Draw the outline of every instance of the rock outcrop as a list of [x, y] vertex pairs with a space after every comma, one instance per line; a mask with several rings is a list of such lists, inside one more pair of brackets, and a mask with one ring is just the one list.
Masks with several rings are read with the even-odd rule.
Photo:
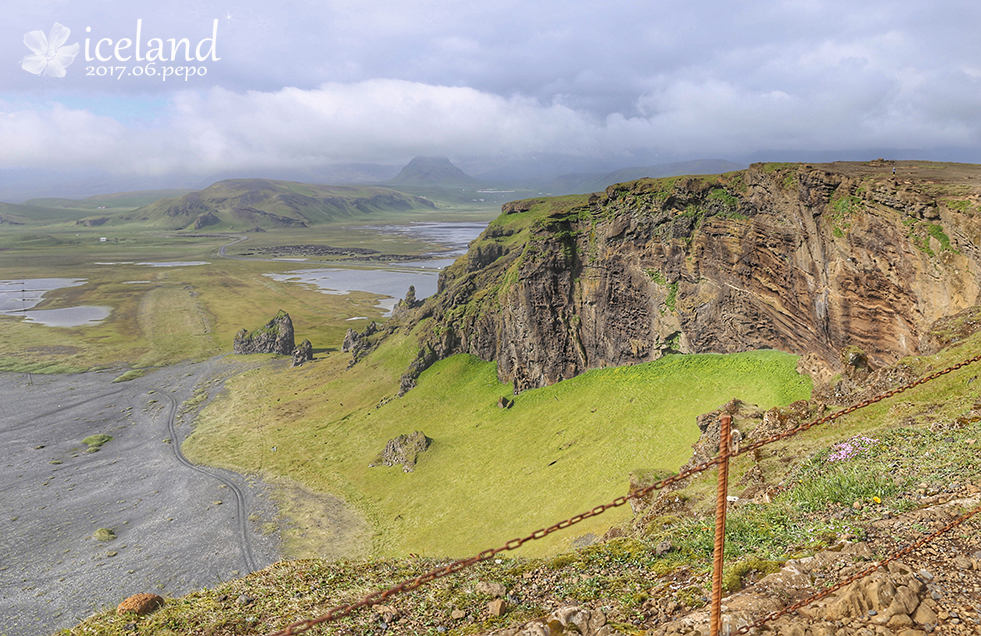
[[297, 367], [313, 359], [313, 351], [311, 342], [305, 339], [302, 343], [293, 349], [291, 367]]
[[408, 435], [401, 435], [387, 442], [385, 448], [377, 459], [368, 466], [374, 467], [379, 466], [393, 466], [401, 464], [405, 473], [413, 472], [418, 454], [427, 450], [431, 441], [422, 431], [416, 431]]
[[392, 317], [396, 319], [403, 318], [410, 311], [422, 305], [422, 301], [416, 298], [416, 291], [414, 285], [410, 285], [404, 298], [399, 301], [392, 310]]
[[375, 336], [380, 333], [379, 325], [374, 322], [370, 322], [363, 332], [359, 333], [353, 329], [348, 329], [342, 344], [342, 352], [351, 352], [352, 358], [349, 367], [355, 364], [371, 352], [378, 343], [379, 339]]
[[[869, 575], [850, 584], [829, 597], [800, 608], [794, 615], [778, 619], [768, 625], [771, 631], [780, 634], [808, 634], [834, 636], [838, 634], [858, 634], [892, 636], [922, 636], [937, 629], [941, 616], [950, 617], [937, 601], [941, 596], [942, 587], [938, 585], [933, 574], [924, 568], [916, 571], [900, 561], [892, 561]], [[844, 543], [810, 557], [788, 561], [780, 571], [764, 577], [747, 589], [722, 599], [723, 631], [733, 632], [799, 599], [817, 592], [813, 582], [829, 576], [842, 576], [863, 570], [874, 560], [872, 552], [865, 543]], [[667, 636], [708, 632], [709, 612], [706, 608], [665, 623], [651, 633], [655, 636]]]
[[244, 328], [237, 333], [234, 340], [234, 353], [239, 354], [270, 353], [285, 355], [292, 355], [295, 348], [293, 325], [289, 316], [285, 311], [280, 310], [274, 318], [261, 327], [250, 333]]
[[[401, 321], [410, 325], [430, 316], [423, 345], [440, 358], [463, 352], [497, 362], [500, 380], [514, 383], [515, 391], [548, 385], [588, 369], [651, 361], [669, 353], [725, 353], [772, 348], [808, 356], [809, 370], [827, 379], [846, 370], [843, 348], [862, 352], [853, 369], [862, 375], [924, 349], [923, 339], [932, 322], [978, 303], [981, 278], [981, 216], [974, 215], [981, 200], [981, 187], [956, 184], [939, 168], [900, 165], [902, 174], [918, 169], [922, 176], [899, 181], [887, 167], [858, 164], [799, 165], [756, 164], [744, 171], [713, 177], [644, 180], [608, 187], [605, 193], [576, 198], [536, 199], [509, 203], [471, 247], [469, 253], [441, 273], [437, 294]], [[958, 167], [975, 175], [981, 181], [981, 167]]]

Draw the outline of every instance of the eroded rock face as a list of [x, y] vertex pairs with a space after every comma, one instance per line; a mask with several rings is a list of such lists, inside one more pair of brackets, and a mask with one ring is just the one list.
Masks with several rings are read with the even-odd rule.
[[258, 329], [250, 333], [244, 328], [236, 334], [234, 341], [234, 354], [272, 353], [287, 355], [292, 355], [295, 348], [293, 326], [289, 315], [281, 309], [274, 318]]
[[537, 199], [512, 203], [471, 246], [469, 255], [441, 273], [439, 290], [416, 315], [433, 318], [424, 344], [439, 358], [462, 352], [497, 362], [500, 380], [514, 383], [516, 391], [548, 385], [588, 369], [650, 361], [669, 353], [726, 353], [772, 348], [808, 356], [810, 370], [828, 377], [845, 371], [842, 350], [849, 346], [864, 353], [862, 374], [918, 352], [932, 322], [979, 302], [981, 219], [971, 211], [981, 191], [953, 200], [919, 183], [897, 181], [882, 169], [759, 165], [720, 177], [647, 180], [617, 185], [573, 203]]

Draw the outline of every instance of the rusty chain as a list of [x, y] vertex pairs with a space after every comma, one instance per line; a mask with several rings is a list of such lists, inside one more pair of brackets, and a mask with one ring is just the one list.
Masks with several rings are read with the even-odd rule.
[[[478, 563], [486, 561], [503, 552], [517, 549], [528, 542], [540, 539], [612, 509], [624, 505], [633, 499], [640, 499], [655, 491], [700, 473], [720, 463], [722, 455], [682, 471], [675, 475], [557, 523], [547, 528], [540, 529], [524, 537], [510, 540], [500, 547], [486, 550], [475, 556], [458, 560], [382, 591], [373, 592], [354, 603], [337, 606], [317, 618], [298, 621], [267, 636], [292, 636], [303, 633], [318, 625], [348, 616], [358, 609], [376, 604], [399, 594], [416, 589], [427, 583], [460, 571]], [[909, 390], [981, 360], [981, 354], [925, 377], [818, 419], [743, 447], [727, 456], [735, 457], [772, 443], [794, 436], [813, 427], [833, 421], [851, 413]], [[878, 568], [920, 546], [968, 519], [981, 511], [981, 505], [941, 530], [922, 539], [871, 568], [853, 576], [835, 586], [768, 616], [740, 629], [736, 634], [745, 634], [752, 628], [760, 626], [830, 594], [848, 584], [873, 572]]]
[[871, 574], [890, 563], [908, 554], [968, 520], [972, 517], [981, 512], [981, 503], [974, 508], [958, 517], [939, 530], [927, 535], [867, 568], [839, 582], [835, 585], [806, 598], [802, 599], [787, 607], [769, 614], [753, 623], [744, 626], [734, 632], [735, 635], [746, 634], [752, 630], [781, 617], [795, 612], [799, 609], [816, 601], [826, 597], [842, 588]]

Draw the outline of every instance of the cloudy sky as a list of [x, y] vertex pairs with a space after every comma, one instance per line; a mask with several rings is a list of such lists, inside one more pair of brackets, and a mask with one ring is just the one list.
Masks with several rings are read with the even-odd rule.
[[[125, 177], [172, 178], [310, 168], [346, 163], [401, 164], [416, 155], [444, 155], [468, 161], [474, 169], [542, 156], [613, 168], [699, 158], [755, 159], [884, 154], [981, 162], [981, 6], [976, 2], [928, 2], [800, 0], [778, 2], [625, 0], [592, 1], [294, 0], [281, 3], [213, 0], [128, 1], [0, 0], [0, 180], [0, 198], [16, 179], [97, 170]], [[171, 39], [180, 46], [172, 60]]]

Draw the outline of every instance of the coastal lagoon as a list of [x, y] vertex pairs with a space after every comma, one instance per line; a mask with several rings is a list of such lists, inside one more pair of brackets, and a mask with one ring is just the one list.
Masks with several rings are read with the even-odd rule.
[[353, 291], [363, 291], [383, 296], [376, 306], [385, 310], [385, 315], [389, 316], [400, 298], [404, 298], [410, 285], [414, 287], [418, 300], [436, 293], [438, 270], [421, 268], [409, 269], [354, 269], [322, 268], [287, 272], [282, 274], [266, 274], [277, 281], [312, 285], [323, 293], [345, 295]]
[[373, 228], [381, 234], [391, 234], [411, 237], [417, 240], [444, 245], [449, 249], [437, 253], [441, 258], [456, 257], [466, 253], [470, 242], [478, 236], [487, 226], [488, 222], [417, 222], [412, 224], [383, 226]]
[[107, 318], [111, 313], [111, 308], [103, 306], [83, 306], [37, 310], [33, 308], [42, 302], [44, 294], [52, 290], [83, 285], [88, 281], [84, 279], [53, 278], [37, 278], [39, 279], [0, 280], [0, 314], [23, 317], [26, 321], [56, 327], [73, 327], [97, 324]]
[[395, 225], [372, 228], [379, 233], [410, 236], [414, 239], [444, 245], [446, 249], [431, 253], [433, 260], [391, 263], [386, 267], [362, 268], [325, 268], [296, 270], [280, 274], [266, 274], [277, 281], [313, 285], [321, 292], [331, 294], [347, 294], [353, 291], [362, 291], [383, 296], [377, 306], [383, 309], [387, 317], [399, 300], [404, 298], [410, 285], [414, 287], [416, 298], [420, 299], [436, 294], [439, 271], [453, 263], [456, 258], [466, 253], [469, 243], [487, 227], [487, 222], [422, 222], [403, 225]]

